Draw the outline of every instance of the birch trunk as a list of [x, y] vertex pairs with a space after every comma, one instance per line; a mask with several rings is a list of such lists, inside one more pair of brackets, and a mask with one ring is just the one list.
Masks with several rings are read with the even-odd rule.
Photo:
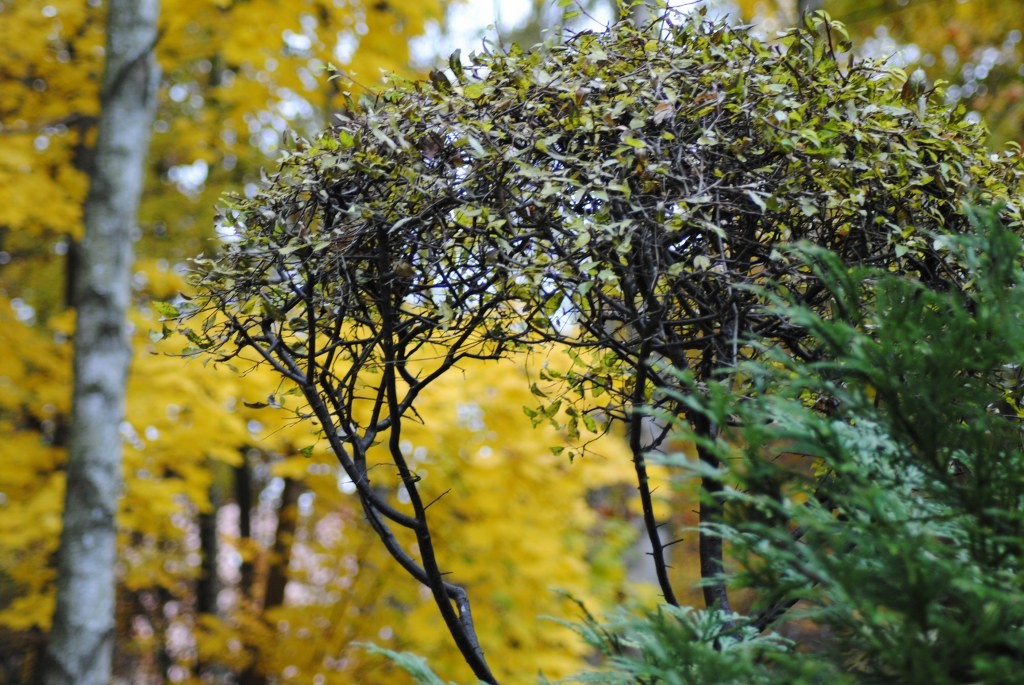
[[131, 349], [126, 315], [130, 302], [130, 277], [133, 260], [132, 242], [160, 74], [153, 53], [157, 35], [158, 0], [108, 0], [106, 64], [102, 87], [98, 136], [89, 190], [84, 207], [85, 229], [73, 291], [77, 317], [74, 345], [74, 380], [63, 529], [58, 556], [57, 598], [44, 675], [46, 685], [107, 685], [110, 681], [115, 629], [116, 514], [122, 479], [120, 428]]

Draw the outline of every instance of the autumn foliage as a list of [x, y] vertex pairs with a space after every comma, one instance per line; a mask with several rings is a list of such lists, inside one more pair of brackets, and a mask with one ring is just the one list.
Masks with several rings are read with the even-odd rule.
[[1004, 201], [1005, 221], [1019, 227], [1021, 164], [1013, 150], [995, 157], [982, 147], [983, 130], [929, 92], [909, 92], [901, 75], [872, 62], [839, 58], [849, 47], [843, 26], [818, 14], [774, 44], [696, 14], [666, 16], [657, 29], [624, 23], [532, 52], [514, 49], [451, 57], [448, 70], [434, 70], [428, 83], [392, 78], [387, 90], [352, 102], [330, 129], [297, 145], [257, 194], [231, 202], [220, 221], [230, 238], [219, 252], [196, 260], [197, 299], [181, 303], [192, 348], [219, 363], [272, 371], [300, 401], [294, 410], [319, 432], [353, 484], [369, 523], [392, 558], [432, 594], [441, 618], [477, 679], [495, 681], [469, 607], [473, 588], [450, 569], [434, 538], [454, 532], [434, 517], [434, 507], [458, 507], [458, 491], [430, 499], [417, 463], [403, 446], [406, 427], [431, 420], [418, 412], [421, 399], [441, 379], [546, 346], [569, 361], [543, 367], [531, 387], [540, 404], [526, 410], [535, 423], [565, 431], [558, 453], [586, 456], [588, 434], [625, 430], [660, 592], [669, 604], [678, 604], [666, 552], [684, 531], [663, 532], [648, 461], [670, 434], [659, 422], [685, 418], [694, 432], [702, 476], [697, 551], [706, 606], [730, 612], [721, 537], [714, 532], [723, 517], [719, 454], [707, 448], [721, 424], [678, 388], [678, 373], [687, 372], [697, 381], [691, 392], [771, 345], [800, 360], [814, 360], [819, 351], [805, 329], [766, 306], [765, 287], [814, 311], [833, 306], [830, 291], [804, 264], [789, 255], [789, 246], [805, 241], [832, 251], [844, 262], [905, 274], [932, 288], [967, 288], [961, 263], [935, 236], [971, 231], [961, 205], [966, 201]]
[[[140, 220], [131, 317], [135, 350], [124, 425], [126, 487], [119, 503], [120, 551], [115, 674], [140, 677], [291, 682], [402, 682], [388, 662], [351, 645], [362, 640], [428, 654], [440, 665], [459, 666], [418, 589], [375, 549], [347, 482], [284, 397], [278, 407], [279, 379], [263, 371], [244, 375], [180, 358], [180, 343], [160, 340], [168, 329], [166, 301], [187, 289], [180, 260], [211, 244], [215, 231], [213, 208], [220, 193], [256, 182], [291, 129], [318, 130], [344, 102], [329, 62], [368, 88], [378, 82], [380, 67], [410, 74], [410, 40], [443, 15], [441, 3], [218, 3], [164, 2], [160, 37], [155, 49], [164, 72]], [[104, 20], [103, 8], [76, 2], [30, 2], [2, 7], [0, 29], [14, 48], [4, 54], [1, 172], [5, 187], [0, 234], [0, 341], [11, 353], [0, 365], [0, 426], [4, 471], [0, 499], [0, 648], [4, 678], [31, 680], [39, 670], [53, 608], [56, 551], [60, 530], [69, 403], [72, 316], [64, 285], [73, 269], [98, 111]], [[421, 464], [437, 464], [436, 483], [457, 483], [474, 494], [446, 516], [475, 522], [476, 529], [439, 540], [447, 556], [469, 559], [483, 554], [502, 560], [503, 573], [476, 571], [477, 602], [501, 620], [480, 622], [496, 667], [512, 672], [525, 653], [549, 674], [569, 674], [581, 661], [584, 643], [542, 614], [570, 618], [574, 608], [555, 599], [559, 588], [601, 606], [612, 604], [627, 580], [616, 560], [633, 546], [629, 496], [621, 497], [627, 517], [610, 516], [586, 505], [592, 489], [621, 492], [629, 475], [621, 441], [607, 440], [586, 481], [553, 489], [540, 475], [557, 468], [549, 448], [561, 441], [555, 430], [532, 431], [520, 408], [530, 397], [517, 381], [531, 371], [521, 363], [485, 368], [492, 382], [476, 386], [451, 379], [431, 396], [436, 422], [406, 431], [407, 447]], [[474, 484], [502, 481], [511, 506], [529, 511], [501, 534], [494, 516], [507, 520], [499, 502]], [[353, 49], [339, 56], [338, 39]]]
[[795, 21], [797, 9], [822, 9], [847, 26], [859, 52], [886, 59], [892, 66], [901, 68], [910, 74], [920, 69], [929, 82], [947, 84], [943, 98], [950, 104], [960, 103], [985, 120], [991, 132], [991, 142], [1000, 145], [1008, 141], [1022, 142], [1022, 118], [1024, 114], [1024, 93], [1019, 78], [1024, 53], [1019, 18], [1019, 4], [1000, 0], [879, 0], [867, 3], [856, 0], [736, 0], [737, 15], [769, 34]]
[[[765, 309], [754, 287], [776, 282], [803, 306], [824, 311], [831, 295], [784, 248], [800, 237], [837, 250], [846, 260], [908, 273], [926, 283], [965, 284], [957, 256], [933, 242], [931, 231], [969, 232], [962, 200], [1008, 200], [1001, 217], [1015, 229], [1019, 220], [1019, 153], [984, 151], [985, 130], [949, 101], [1017, 110], [1011, 86], [968, 98], [909, 90], [893, 63], [849, 61], [843, 27], [822, 19], [770, 42], [721, 24], [674, 16], [659, 34], [622, 25], [533, 51], [512, 47], [456, 56], [424, 81], [412, 81], [410, 42], [443, 16], [444, 2], [305, 2], [165, 0], [156, 54], [164, 71], [139, 223], [131, 318], [135, 349], [125, 423], [125, 489], [121, 501], [116, 674], [181, 682], [404, 683], [395, 665], [358, 644], [422, 654], [444, 676], [466, 682], [472, 674], [441, 624], [435, 598], [386, 552], [364, 501], [407, 522], [417, 492], [444, 582], [462, 585], [473, 605], [475, 633], [493, 675], [506, 683], [567, 676], [595, 655], [590, 646], [559, 622], [580, 616], [572, 595], [599, 617], [620, 603], [653, 606], [660, 595], [699, 606], [701, 566], [714, 578], [714, 537], [696, 531], [700, 474], [651, 464], [647, 450], [697, 449], [663, 431], [673, 416], [688, 417], [669, 364], [690, 367], [701, 384], [718, 369], [754, 355], [743, 336], [763, 335], [797, 358], [816, 354], [805, 333]], [[104, 25], [102, 3], [33, 0], [0, 4], [0, 183], [0, 347], [7, 351], [0, 373], [0, 683], [35, 678], [52, 614], [68, 426], [72, 314], [67, 301], [95, 140]], [[913, 3], [916, 33], [936, 56], [952, 40], [962, 65], [986, 63], [967, 35], [1002, 41], [1000, 3], [958, 3], [952, 29], [927, 8], [945, 3]], [[398, 525], [393, 544], [416, 562], [424, 547]], [[177, 319], [191, 313], [189, 346], [205, 358], [182, 359]], [[1011, 40], [990, 72], [1004, 83], [1017, 49]], [[201, 253], [198, 295], [187, 281], [183, 259]], [[714, 581], [705, 587], [745, 609], [747, 600]], [[291, 356], [299, 368], [274, 368], [263, 353]], [[982, 4], [985, 19], [968, 27], [963, 14]], [[712, 501], [701, 514], [709, 522], [727, 514]], [[318, 419], [310, 402], [337, 402]], [[360, 459], [341, 468], [346, 443]], [[381, 67], [394, 73], [376, 94]]]

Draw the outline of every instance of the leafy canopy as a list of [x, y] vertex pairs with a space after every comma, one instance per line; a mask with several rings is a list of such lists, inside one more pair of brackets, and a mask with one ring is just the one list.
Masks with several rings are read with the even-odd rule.
[[[934, 236], [971, 231], [960, 205], [967, 199], [1003, 200], [1005, 221], [1020, 225], [1021, 158], [1013, 151], [992, 157], [980, 145], [985, 131], [963, 119], [964, 109], [943, 107], [904, 88], [900, 77], [874, 62], [837, 61], [845, 29], [819, 13], [772, 45], [696, 13], [666, 16], [658, 31], [623, 23], [529, 53], [517, 49], [459, 57], [420, 84], [392, 78], [389, 88], [338, 113], [338, 123], [312, 140], [302, 140], [257, 194], [233, 200], [221, 218], [229, 238], [216, 255], [196, 260], [197, 298], [187, 309], [199, 322], [186, 330], [194, 349], [271, 368], [301, 397], [358, 492], [371, 525], [403, 569], [428, 586], [460, 650], [480, 680], [492, 680], [475, 634], [465, 591], [441, 572], [416, 468], [401, 451], [403, 424], [419, 420], [416, 401], [432, 382], [474, 360], [501, 358], [535, 343], [561, 342], [571, 350], [571, 370], [548, 369], [543, 379], [562, 382], [572, 402], [550, 397], [532, 416], [564, 426], [570, 438], [613, 418], [629, 421], [630, 444], [661, 591], [674, 604], [645, 461], [647, 451], [664, 445], [666, 430], [644, 438], [642, 415], [659, 409], [687, 418], [697, 432], [707, 506], [701, 508], [701, 567], [710, 586], [723, 570], [722, 549], [712, 532], [725, 516], [713, 444], [718, 424], [704, 407], [668, 391], [683, 370], [702, 383], [773, 345], [796, 359], [815, 359], [820, 353], [809, 328], [766, 306], [765, 286], [815, 312], [837, 304], [820, 276], [785, 248], [797, 240], [831, 250], [841, 262], [905, 274], [926, 286], [959, 289], [969, 286], [965, 256]], [[369, 449], [382, 445], [403, 486], [401, 502], [374, 488]], [[393, 528], [416, 534], [418, 559], [397, 542]], [[727, 611], [729, 600], [721, 583], [705, 600]]]
[[[803, 238], [837, 251], [842, 259], [919, 275], [925, 282], [950, 275], [941, 251], [933, 245], [928, 231], [959, 232], [967, 227], [958, 205], [969, 197], [1009, 199], [1005, 214], [1018, 222], [1019, 157], [1011, 152], [994, 159], [979, 146], [984, 130], [962, 119], [964, 112], [905, 97], [898, 77], [874, 62], [835, 63], [843, 28], [819, 16], [772, 45], [696, 14], [670, 17], [659, 35], [623, 24], [539, 51], [478, 54], [465, 66], [457, 54], [425, 84], [391, 78], [391, 88], [337, 115], [338, 124], [287, 154], [278, 173], [252, 198], [234, 200], [221, 219], [235, 236], [215, 258], [198, 260], [197, 282], [208, 297], [202, 304], [233, 313], [232, 323], [207, 348], [275, 319], [285, 330], [337, 338], [336, 323], [373, 331], [385, 306], [395, 308], [409, 342], [450, 344], [465, 335], [478, 355], [500, 354], [514, 343], [582, 335], [598, 339], [609, 326], [628, 327], [681, 368], [692, 351], [707, 369], [733, 356], [727, 323], [765, 335], [786, 337], [786, 331], [762, 316], [742, 284], [780, 282], [816, 296], [775, 245]], [[381, 363], [382, 349], [368, 350], [364, 364]]]

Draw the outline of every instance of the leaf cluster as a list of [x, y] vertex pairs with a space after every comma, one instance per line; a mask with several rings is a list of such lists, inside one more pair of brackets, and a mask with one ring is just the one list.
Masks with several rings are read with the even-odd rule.
[[[910, 278], [845, 266], [831, 253], [814, 250], [806, 255], [834, 298], [859, 303], [841, 316], [825, 317], [792, 300], [776, 304], [782, 315], [803, 323], [824, 352], [818, 361], [804, 364], [780, 353], [741, 369], [755, 391], [738, 393], [729, 379], [720, 379], [699, 403], [714, 418], [740, 425], [734, 433], [711, 446], [726, 465], [717, 476], [725, 487], [717, 494], [728, 514], [715, 531], [727, 542], [737, 565], [730, 582], [758, 593], [752, 613], [741, 619], [716, 621], [717, 628], [756, 641], [777, 632], [801, 637], [801, 649], [769, 652], [757, 663], [747, 663], [740, 682], [792, 682], [1011, 683], [1018, 679], [1024, 656], [1021, 572], [1024, 478], [1019, 410], [1024, 274], [1020, 238], [1000, 226], [994, 211], [980, 212], [978, 235], [950, 240], [949, 248], [967, 267], [975, 289], [971, 296], [931, 290]], [[645, 653], [611, 663], [619, 673], [645, 668], [667, 682], [684, 682], [679, 666], [659, 662]], [[634, 617], [611, 635], [669, 646], [659, 619]], [[710, 637], [693, 634], [691, 649], [713, 646]], [[793, 468], [794, 453], [814, 460], [813, 468]], [[718, 653], [709, 649], [699, 662], [714, 663]], [[701, 682], [735, 682], [730, 675]]]
[[[571, 339], [611, 350], [634, 369], [658, 357], [702, 374], [736, 359], [738, 341], [748, 333], [781, 339], [799, 353], [800, 332], [766, 314], [748, 284], [782, 284], [812, 305], [824, 296], [809, 274], [790, 263], [778, 246], [802, 239], [835, 250], [842, 260], [915, 275], [924, 282], [958, 282], [957, 268], [929, 238], [934, 231], [959, 232], [967, 227], [959, 206], [967, 198], [1009, 200], [1004, 213], [1012, 224], [1020, 219], [1014, 196], [1022, 175], [1017, 155], [992, 158], [981, 148], [982, 129], [965, 121], [963, 111], [902, 98], [899, 79], [877, 62], [835, 62], [841, 27], [819, 16], [772, 45], [696, 14], [670, 18], [659, 35], [623, 24], [539, 51], [473, 54], [466, 65], [459, 54], [422, 84], [392, 78], [391, 88], [336, 115], [339, 123], [284, 157], [281, 169], [255, 197], [235, 200], [222, 219], [238, 235], [216, 259], [199, 261], [198, 279], [216, 307], [241, 313], [241, 328], [274, 319], [308, 337], [320, 332], [337, 341], [337, 322], [346, 320], [353, 340], [371, 340], [383, 307], [399, 314], [407, 341], [452, 343], [466, 337], [479, 356], [499, 356], [514, 344], [545, 339]], [[611, 375], [590, 374], [575, 384], [615, 390]], [[358, 366], [381, 364], [380, 352], [351, 353]]]
[[[837, 298], [822, 274], [787, 248], [798, 241], [827, 250], [842, 264], [901, 274], [926, 292], [953, 291], [967, 298], [977, 276], [953, 238], [972, 229], [960, 206], [967, 200], [1002, 201], [1002, 219], [1019, 227], [1022, 167], [1018, 155], [990, 156], [981, 145], [983, 130], [964, 119], [962, 111], [907, 97], [899, 78], [879, 63], [837, 60], [843, 28], [819, 14], [772, 45], [698, 13], [665, 16], [659, 31], [620, 24], [529, 53], [517, 48], [453, 58], [424, 83], [392, 78], [389, 88], [337, 112], [337, 124], [283, 156], [280, 168], [252, 197], [234, 199], [223, 211], [222, 233], [230, 236], [218, 254], [196, 260], [198, 331], [185, 329], [194, 345], [226, 359], [254, 354], [298, 390], [357, 490], [371, 524], [405, 569], [430, 588], [461, 651], [482, 681], [491, 679], [474, 634], [463, 590], [441, 576], [415, 469], [401, 449], [402, 421], [419, 421], [416, 400], [432, 382], [470, 360], [501, 358], [534, 344], [557, 342], [573, 349], [574, 368], [542, 379], [564, 382], [576, 400], [604, 396], [603, 416], [627, 420], [647, 531], [663, 592], [674, 603], [643, 455], [669, 436], [664, 428], [645, 438], [642, 423], [647, 414], [685, 415], [697, 430], [710, 508], [702, 509], [701, 566], [706, 579], [719, 574], [723, 551], [705, 543], [722, 516], [723, 485], [716, 483], [712, 411], [678, 392], [678, 371], [690, 372], [698, 398], [720, 368], [734, 368], [773, 346], [794, 360], [818, 361], [829, 352], [809, 321], [767, 305], [776, 297], [812, 312], [858, 312], [863, 293], [851, 283], [852, 301]], [[370, 482], [368, 449], [385, 444], [413, 513], [391, 503]], [[532, 415], [540, 423], [565, 413], [570, 431], [598, 427], [593, 415], [555, 396]], [[390, 530], [394, 526], [415, 532], [422, 557], [414, 560]], [[722, 590], [705, 596], [709, 606], [727, 600]]]

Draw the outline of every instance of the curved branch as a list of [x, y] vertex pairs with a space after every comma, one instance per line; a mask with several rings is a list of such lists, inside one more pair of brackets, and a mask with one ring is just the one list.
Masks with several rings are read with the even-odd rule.
[[668, 575], [668, 565], [665, 554], [665, 546], [661, 540], [658, 524], [654, 512], [652, 494], [644, 455], [645, 449], [642, 443], [643, 421], [642, 407], [646, 404], [645, 397], [647, 386], [646, 365], [642, 364], [637, 369], [637, 378], [635, 382], [629, 428], [629, 445], [633, 458], [633, 462], [640, 494], [644, 524], [651, 547], [651, 552], [659, 585], [662, 591], [665, 601], [674, 606], [679, 606]]

